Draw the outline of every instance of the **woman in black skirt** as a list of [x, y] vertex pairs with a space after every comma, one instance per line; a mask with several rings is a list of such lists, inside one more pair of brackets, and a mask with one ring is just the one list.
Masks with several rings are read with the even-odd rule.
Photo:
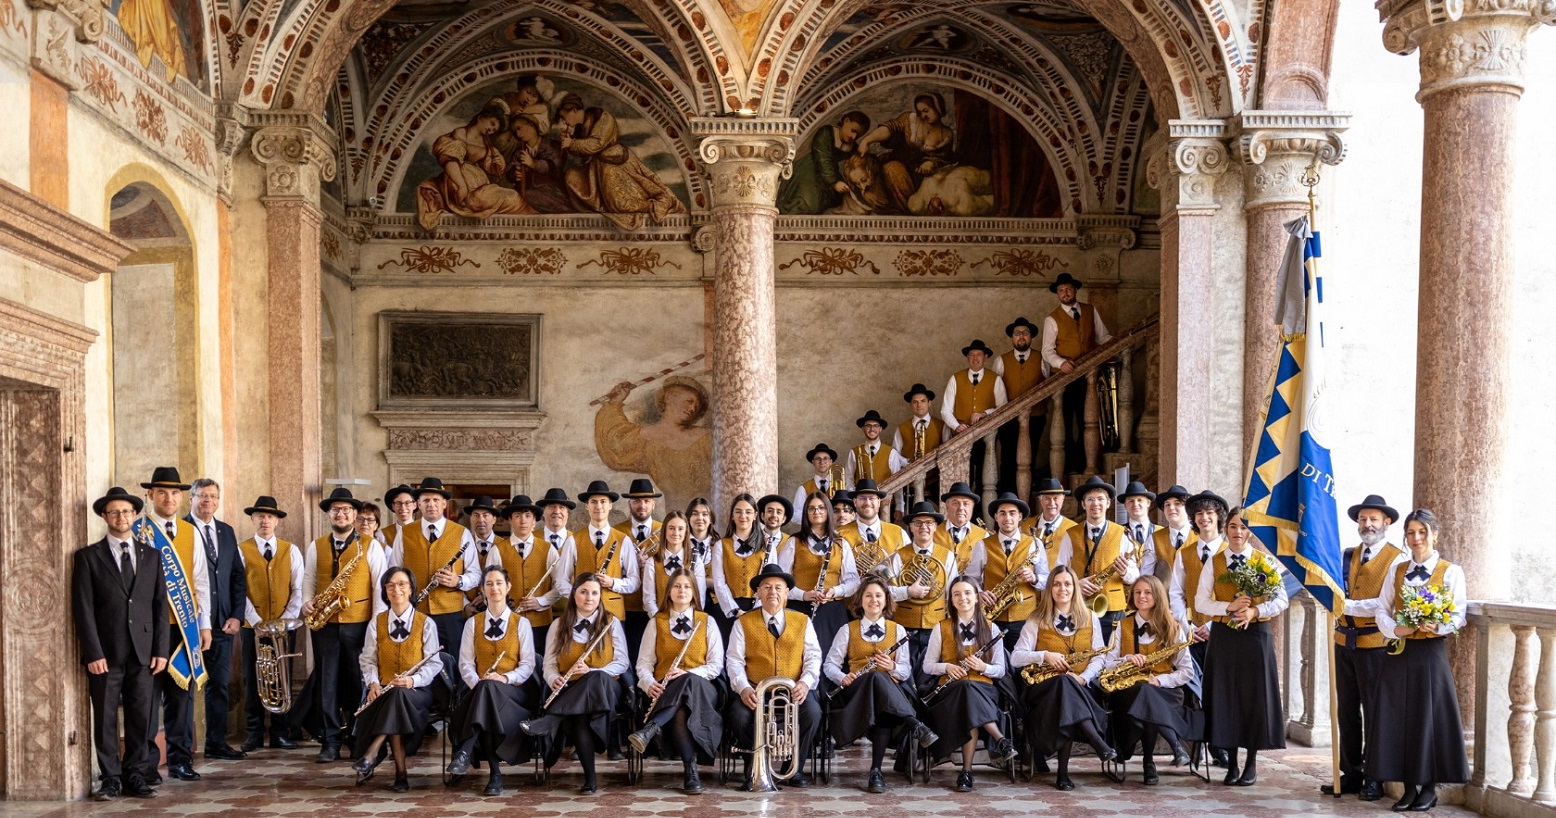
[[[1405, 516], [1405, 541], [1410, 554], [1399, 557], [1385, 576], [1378, 600], [1382, 609], [1376, 621], [1384, 635], [1403, 641], [1402, 652], [1384, 657], [1377, 682], [1378, 718], [1368, 723], [1366, 769], [1368, 779], [1404, 782], [1404, 796], [1392, 807], [1396, 811], [1426, 811], [1437, 805], [1436, 784], [1467, 782], [1469, 773], [1454, 682], [1446, 654], [1446, 636], [1457, 631], [1464, 625], [1467, 588], [1462, 568], [1443, 559], [1436, 550], [1440, 529], [1437, 517], [1427, 509], [1418, 509]], [[1403, 603], [1404, 587], [1417, 588], [1437, 584], [1452, 593], [1455, 603], [1448, 624], [1408, 627], [1397, 624], [1394, 613]]]
[[699, 759], [712, 764], [723, 730], [716, 683], [724, 669], [724, 643], [713, 620], [694, 605], [698, 597], [693, 575], [678, 567], [668, 575], [663, 605], [645, 631], [636, 666], [639, 687], [654, 701], [643, 727], [629, 736], [629, 742], [641, 756], [647, 753], [650, 743], [664, 730], [669, 740], [660, 744], [664, 756], [673, 753], [683, 764], [683, 792], [694, 795], [703, 791], [697, 768]]
[[454, 784], [469, 771], [473, 757], [488, 763], [489, 779], [483, 794], [493, 796], [502, 794], [501, 762], [518, 763], [523, 749], [520, 723], [528, 718], [536, 705], [525, 682], [532, 676], [536, 664], [530, 620], [507, 607], [511, 588], [507, 571], [500, 565], [491, 565], [484, 571], [482, 591], [486, 604], [485, 611], [466, 620], [459, 651], [458, 667], [468, 691], [452, 714], [449, 734], [456, 748], [447, 770]]
[[831, 500], [825, 493], [813, 492], [806, 498], [803, 510], [804, 521], [800, 530], [785, 540], [779, 550], [777, 564], [795, 577], [796, 586], [789, 590], [789, 609], [811, 616], [824, 656], [830, 651], [832, 638], [850, 619], [847, 600], [859, 588], [859, 577], [851, 544], [837, 533], [832, 516]]
[[[1204, 672], [1204, 701], [1207, 738], [1211, 745], [1229, 751], [1225, 785], [1250, 786], [1257, 782], [1256, 757], [1258, 750], [1285, 748], [1283, 715], [1269, 621], [1287, 608], [1289, 601], [1283, 584], [1268, 596], [1254, 601], [1237, 593], [1234, 584], [1219, 579], [1256, 553], [1240, 507], [1230, 510], [1225, 526], [1226, 548], [1216, 553], [1200, 575], [1194, 611], [1212, 618]], [[1239, 767], [1238, 748], [1247, 748], [1246, 764]], [[1278, 569], [1279, 563], [1266, 555]]]
[[949, 589], [951, 605], [947, 618], [931, 631], [922, 664], [924, 676], [935, 679], [937, 685], [925, 699], [929, 727], [941, 737], [930, 750], [936, 759], [946, 759], [960, 742], [963, 764], [956, 783], [957, 792], [969, 792], [973, 788], [971, 768], [980, 729], [990, 738], [990, 762], [1009, 763], [1017, 755], [1012, 741], [999, 730], [998, 693], [994, 683], [1006, 674], [1002, 634], [986, 619], [976, 579], [963, 575], [954, 580]]
[[583, 573], [576, 578], [567, 608], [548, 633], [543, 668], [549, 703], [542, 703], [546, 713], [538, 719], [521, 722], [520, 729], [528, 735], [552, 738], [545, 762], [548, 770], [560, 756], [563, 742], [557, 740], [559, 732], [576, 750], [585, 776], [579, 794], [592, 795], [599, 791], [595, 771], [595, 753], [605, 751], [609, 718], [617, 707], [621, 691], [619, 677], [629, 669], [625, 632], [620, 621], [601, 607], [601, 584], [595, 573]]
[[1106, 694], [1112, 719], [1116, 747], [1127, 760], [1137, 742], [1142, 746], [1143, 782], [1147, 785], [1159, 784], [1159, 778], [1153, 755], [1158, 738], [1164, 739], [1172, 754], [1172, 766], [1180, 766], [1190, 759], [1182, 743], [1183, 738], [1192, 734], [1184, 687], [1192, 681], [1196, 670], [1191, 654], [1185, 647], [1146, 663], [1149, 655], [1190, 640], [1185, 627], [1171, 617], [1165, 585], [1154, 575], [1146, 574], [1131, 585], [1130, 598], [1136, 613], [1120, 622], [1105, 662], [1109, 671], [1127, 665], [1144, 670], [1141, 680], [1131, 686]]
[[1027, 733], [1036, 751], [1044, 757], [1058, 753], [1058, 767], [1055, 788], [1064, 791], [1075, 789], [1067, 771], [1074, 741], [1084, 741], [1092, 745], [1101, 761], [1111, 760], [1117, 754], [1101, 734], [1107, 729], [1108, 715], [1089, 686], [1104, 667], [1101, 655], [1080, 660], [1075, 654], [1103, 650], [1101, 623], [1079, 599], [1077, 577], [1072, 567], [1062, 564], [1054, 569], [1032, 615], [1026, 620], [1011, 656], [1011, 667], [1034, 668], [1022, 676], [1049, 676], [1025, 687], [1021, 700], [1026, 712]]
[[910, 731], [914, 741], [927, 749], [939, 739], [932, 730], [918, 720], [911, 684], [912, 678], [906, 629], [890, 620], [895, 608], [886, 579], [869, 573], [849, 604], [859, 618], [842, 626], [836, 633], [823, 665], [823, 674], [837, 686], [831, 705], [831, 730], [840, 747], [867, 735], [871, 743], [872, 759], [866, 786], [867, 792], [884, 793], [886, 789], [882, 768], [884, 753], [898, 727]]
[[408, 791], [406, 757], [416, 753], [429, 720], [432, 695], [428, 687], [442, 668], [436, 625], [429, 617], [416, 611], [410, 601], [416, 585], [411, 570], [398, 566], [387, 569], [380, 579], [381, 593], [389, 608], [375, 617], [368, 628], [359, 664], [367, 694], [366, 708], [356, 716], [355, 764], [359, 785], [372, 777], [386, 742], [392, 751], [395, 768], [394, 792]]

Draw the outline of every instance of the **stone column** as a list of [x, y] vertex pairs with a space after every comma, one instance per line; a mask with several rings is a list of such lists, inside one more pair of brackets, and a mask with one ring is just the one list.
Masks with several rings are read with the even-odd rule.
[[796, 119], [713, 117], [692, 119], [692, 133], [700, 139], [699, 152], [710, 180], [714, 262], [713, 311], [713, 482], [715, 507], [723, 507], [739, 492], [765, 493], [778, 487], [778, 439], [774, 237], [777, 189], [790, 170], [799, 123]]
[[1214, 216], [1220, 207], [1215, 196], [1216, 179], [1228, 166], [1228, 153], [1222, 141], [1226, 124], [1217, 120], [1175, 120], [1169, 123], [1169, 140], [1166, 151], [1150, 158], [1147, 181], [1162, 193], [1161, 242], [1161, 334], [1159, 366], [1159, 482], [1201, 487], [1211, 486], [1210, 456], [1213, 451], [1209, 413], [1190, 404], [1208, 394], [1212, 381], [1213, 340], [1212, 318]]
[[[1416, 97], [1424, 109], [1423, 180], [1419, 274], [1414, 504], [1437, 512], [1444, 528], [1443, 554], [1464, 568], [1470, 596], [1485, 599], [1507, 588], [1509, 527], [1506, 516], [1486, 513], [1504, 503], [1514, 259], [1512, 248], [1515, 116], [1522, 89], [1527, 37], [1537, 25], [1556, 23], [1556, 5], [1542, 0], [1470, 0], [1466, 2], [1384, 0], [1378, 4], [1386, 48], [1401, 55], [1419, 51], [1420, 89]], [[1452, 656], [1462, 704], [1474, 701], [1474, 645], [1459, 639]], [[1465, 707], [1466, 726], [1473, 724], [1471, 708]]]
[[261, 121], [251, 141], [251, 153], [266, 169], [266, 188], [261, 200], [266, 209], [267, 259], [267, 311], [270, 492], [284, 508], [298, 510], [282, 524], [290, 526], [281, 535], [303, 543], [317, 534], [319, 515], [310, 512], [319, 495], [321, 482], [320, 235], [319, 182], [333, 178], [336, 169], [334, 137], [318, 117], [269, 114]]
[[1344, 147], [1339, 135], [1348, 127], [1350, 115], [1325, 112], [1246, 111], [1238, 117], [1238, 155], [1243, 164], [1247, 229], [1244, 349], [1243, 453], [1248, 452], [1259, 434], [1259, 419], [1266, 406], [1266, 391], [1280, 342], [1280, 332], [1274, 327], [1279, 273], [1288, 239], [1284, 224], [1309, 212], [1309, 198], [1304, 176], [1315, 161], [1336, 166], [1344, 157]]

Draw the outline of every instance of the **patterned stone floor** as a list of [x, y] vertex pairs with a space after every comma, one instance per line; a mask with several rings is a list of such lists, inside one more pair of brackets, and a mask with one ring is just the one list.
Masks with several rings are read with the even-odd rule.
[[[1074, 818], [1097, 816], [1389, 816], [1392, 799], [1373, 803], [1323, 797], [1316, 791], [1328, 769], [1328, 752], [1298, 748], [1261, 755], [1259, 784], [1249, 788], [1225, 787], [1216, 776], [1208, 785], [1182, 769], [1161, 768], [1163, 782], [1154, 788], [1141, 785], [1137, 766], [1126, 784], [1117, 785], [1099, 775], [1094, 759], [1078, 760], [1071, 771], [1078, 788], [1070, 793], [1053, 790], [1050, 775], [1011, 785], [1002, 773], [986, 768], [976, 770], [976, 790], [965, 795], [951, 791], [955, 773], [949, 765], [935, 769], [930, 784], [907, 784], [902, 775], [888, 776], [889, 793], [872, 796], [862, 792], [865, 745], [842, 750], [831, 785], [764, 795], [740, 793], [704, 778], [709, 791], [700, 796], [681, 795], [679, 765], [651, 762], [640, 785], [627, 785], [624, 762], [601, 762], [602, 792], [590, 798], [575, 794], [581, 778], [573, 762], [559, 763], [547, 787], [536, 785], [528, 767], [510, 770], [504, 796], [488, 799], [479, 795], [486, 776], [478, 771], [452, 791], [440, 782], [436, 744], [428, 745], [431, 753], [412, 760], [410, 792], [398, 796], [389, 790], [390, 778], [381, 774], [359, 789], [346, 761], [323, 767], [312, 762], [313, 750], [262, 751], [240, 762], [201, 762], [202, 782], [167, 781], [154, 799], [123, 799], [108, 803], [0, 804], [0, 814], [22, 816], [150, 816], [154, 815], [337, 816], [412, 814], [421, 816], [508, 815], [539, 818], [608, 812], [613, 816], [704, 816], [744, 814], [775, 818], [829, 815], [880, 816], [881, 807], [889, 807], [892, 816], [962, 814], [985, 818], [1053, 814]], [[1462, 808], [1442, 806], [1432, 812], [1440, 816], [1472, 815]]]

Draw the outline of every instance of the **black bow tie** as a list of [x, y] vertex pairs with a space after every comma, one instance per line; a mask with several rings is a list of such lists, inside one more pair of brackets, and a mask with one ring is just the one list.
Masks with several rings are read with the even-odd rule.
[[478, 544], [478, 546], [480, 553], [483, 557], [488, 554], [491, 544], [489, 541], [482, 540]]
[[878, 624], [871, 624], [866, 630], [864, 634], [865, 638], [880, 638], [884, 636], [884, 629]]
[[1154, 628], [1149, 622], [1138, 624], [1137, 633], [1141, 636], [1154, 636]]
[[403, 622], [395, 621], [390, 632], [391, 639], [398, 641], [402, 641], [408, 638], [410, 634], [409, 630]]
[[1415, 565], [1406, 575], [1407, 580], [1419, 579], [1424, 581], [1430, 578], [1430, 572], [1422, 565]]
[[960, 626], [961, 638], [962, 642], [970, 642], [974, 640], [976, 633], [974, 626], [970, 624], [964, 624]]
[[817, 556], [823, 556], [830, 552], [830, 543], [811, 539], [809, 542], [809, 547], [813, 554]]
[[682, 565], [681, 558], [677, 555], [670, 555], [665, 558], [664, 562], [667, 572], [680, 569]]
[[495, 619], [490, 621], [484, 635], [489, 639], [495, 639], [503, 637], [504, 629], [501, 620]]
[[592, 623], [588, 620], [579, 620], [574, 627], [575, 632], [584, 633], [588, 631]]
[[1055, 626], [1056, 630], [1065, 631], [1074, 631], [1076, 628], [1072, 616], [1060, 614], [1057, 618]]
[[1246, 561], [1246, 555], [1240, 554], [1232, 554], [1229, 558], [1229, 564], [1232, 569], [1236, 569], [1244, 565]]
[[687, 619], [683, 617], [677, 619], [676, 623], [671, 632], [679, 636], [691, 633], [692, 628]]

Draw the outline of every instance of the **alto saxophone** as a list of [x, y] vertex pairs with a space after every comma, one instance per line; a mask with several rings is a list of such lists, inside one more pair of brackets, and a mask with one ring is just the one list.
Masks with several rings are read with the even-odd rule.
[[986, 615], [990, 620], [996, 620], [1006, 611], [1014, 605], [1024, 600], [1026, 594], [1020, 587], [1020, 567], [1032, 566], [1035, 572], [1039, 552], [1033, 547], [1031, 557], [1020, 566], [1009, 570], [1001, 581], [989, 590], [996, 598], [994, 605], [989, 609]]
[[356, 601], [350, 599], [347, 593], [347, 586], [366, 549], [361, 547], [359, 543], [357, 552], [339, 572], [327, 587], [315, 597], [313, 611], [304, 617], [304, 622], [310, 630], [318, 631], [337, 615], [347, 610]]
[[1173, 655], [1192, 644], [1188, 639], [1161, 648], [1148, 654], [1143, 654], [1144, 663], [1138, 667], [1131, 661], [1125, 661], [1111, 669], [1104, 671], [1098, 678], [1098, 683], [1105, 692], [1114, 692], [1128, 688], [1145, 681], [1152, 675], [1151, 665]]
[[[1068, 652], [1065, 658], [1067, 664], [1073, 669], [1076, 664], [1086, 664], [1098, 656], [1109, 652], [1117, 641], [1121, 628], [1115, 627], [1110, 641], [1102, 648]], [[1028, 683], [1035, 685], [1064, 673], [1044, 662], [1024, 667], [1021, 671], [1022, 678]], [[1134, 615], [1134, 608], [1125, 612], [1126, 617]]]

